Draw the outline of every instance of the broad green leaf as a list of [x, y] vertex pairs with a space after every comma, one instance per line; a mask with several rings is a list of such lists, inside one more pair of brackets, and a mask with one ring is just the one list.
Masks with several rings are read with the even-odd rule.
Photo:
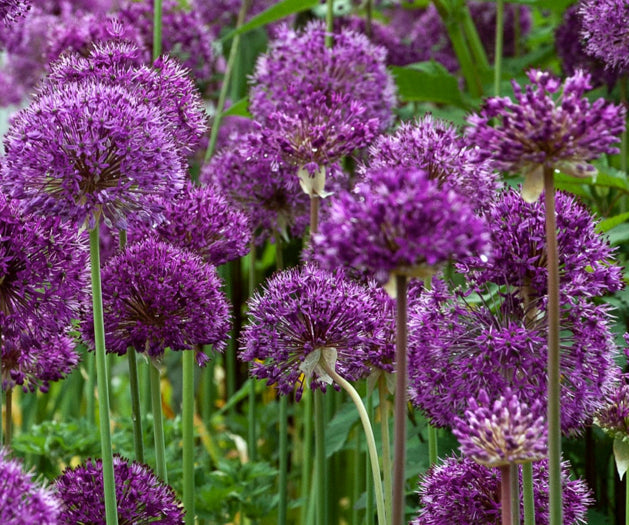
[[319, 4], [319, 0], [283, 0], [272, 6], [254, 17], [248, 22], [243, 25], [238, 29], [230, 32], [221, 39], [223, 41], [229, 40], [238, 34], [242, 34], [257, 28], [280, 20], [292, 14], [307, 10]]
[[621, 480], [629, 467], [629, 443], [623, 439], [623, 437], [619, 436], [614, 439], [613, 445], [613, 449], [615, 460], [616, 465], [619, 476]]
[[353, 402], [349, 401], [342, 405], [328, 425], [326, 429], [326, 457], [330, 457], [335, 453], [343, 448], [349, 437], [350, 431], [355, 424], [359, 421], [359, 414]]
[[614, 245], [618, 245], [629, 241], [629, 223], [623, 223], [618, 226], [612, 229], [607, 232], [610, 244]]
[[629, 220], [629, 212], [625, 212], [618, 215], [604, 219], [596, 225], [596, 230], [600, 233], [606, 232], [612, 229]]
[[248, 110], [248, 98], [245, 97], [233, 104], [228, 109], [224, 111], [222, 115], [223, 117], [230, 116], [240, 116], [244, 117], [251, 118], [251, 114]]
[[391, 71], [395, 78], [400, 97], [405, 101], [412, 101], [433, 102], [445, 104], [452, 104], [461, 107], [465, 106], [456, 78], [447, 71], [441, 64], [432, 61], [419, 63], [404, 67], [392, 66]]

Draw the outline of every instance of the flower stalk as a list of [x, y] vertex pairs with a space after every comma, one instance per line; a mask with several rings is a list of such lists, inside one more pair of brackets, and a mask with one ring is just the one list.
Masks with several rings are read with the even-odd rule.
[[379, 392], [379, 404], [378, 408], [380, 416], [382, 448], [382, 467], [384, 475], [384, 489], [387, 521], [387, 525], [391, 523], [392, 515], [392, 472], [390, 444], [389, 425], [389, 403], [385, 376], [384, 373], [380, 375], [378, 382]]
[[195, 350], [188, 350], [183, 352], [182, 361], [182, 385], [183, 391], [182, 422], [183, 444], [183, 502], [186, 515], [186, 522], [194, 524], [195, 514], [194, 489], [194, 370]]
[[513, 471], [513, 464], [508, 464], [500, 467], [501, 479], [501, 521], [502, 525], [512, 525], [512, 515], [511, 504], [512, 506], [511, 487], [512, 483], [511, 478]]
[[534, 503], [533, 480], [533, 471], [532, 462], [526, 462], [522, 464], [522, 487], [524, 507], [524, 525], [535, 525], [535, 508]]
[[154, 424], [154, 438], [155, 448], [156, 474], [164, 483], [168, 483], [165, 456], [165, 445], [161, 396], [160, 379], [160, 372], [155, 363], [151, 360], [149, 368], [149, 373], [151, 400]]

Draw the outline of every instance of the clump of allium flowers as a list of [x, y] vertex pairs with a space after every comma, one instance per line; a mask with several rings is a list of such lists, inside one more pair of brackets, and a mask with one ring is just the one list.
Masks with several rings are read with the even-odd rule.
[[[486, 304], [470, 306], [464, 296], [452, 297], [442, 282], [433, 280], [433, 291], [426, 291], [409, 306], [409, 391], [412, 402], [423, 410], [435, 426], [450, 426], [455, 418], [463, 415], [470, 397], [477, 397], [483, 388], [491, 399], [497, 399], [509, 388], [521, 402], [533, 406], [537, 400], [545, 400], [547, 396], [546, 370], [547, 364], [547, 321], [544, 301], [540, 300], [528, 305], [515, 293], [505, 293]], [[560, 319], [561, 429], [566, 435], [578, 433], [602, 406], [616, 379], [616, 368], [614, 361], [617, 351], [612, 331], [609, 308], [604, 305], [594, 305], [586, 298], [575, 297], [563, 302]]]
[[[126, 250], [110, 259], [102, 272], [106, 351], [124, 355], [129, 346], [151, 358], [161, 359], [166, 348], [176, 351], [193, 350], [200, 345], [213, 345], [214, 351], [222, 351], [225, 347], [229, 326], [229, 307], [215, 269], [192, 252], [152, 239], [137, 244], [129, 245]], [[84, 340], [93, 344], [93, 322], [89, 313], [84, 324]], [[210, 358], [201, 351], [196, 351], [197, 364], [203, 366]]]
[[393, 274], [424, 277], [449, 259], [484, 254], [488, 249], [485, 224], [474, 212], [467, 200], [448, 187], [442, 187], [423, 170], [402, 168], [381, 168], [367, 171], [363, 181], [351, 192], [343, 191], [332, 199], [329, 210], [321, 224], [319, 233], [313, 236], [314, 258], [326, 267], [349, 266], [364, 274], [372, 276], [381, 283], [387, 283]]
[[[500, 472], [498, 468], [491, 468], [481, 465], [466, 457], [451, 456], [433, 466], [420, 480], [418, 493], [421, 507], [411, 525], [494, 525], [500, 522], [501, 511], [500, 500]], [[568, 462], [563, 462], [561, 467], [563, 518], [564, 525], [577, 525], [585, 523], [587, 509], [593, 502], [591, 493], [584, 481], [570, 479]], [[548, 467], [546, 460], [533, 463], [533, 488], [536, 525], [547, 525], [549, 521]]]
[[380, 135], [369, 148], [369, 158], [367, 162], [370, 169], [391, 168], [419, 168], [425, 170], [430, 178], [436, 180], [443, 186], [452, 188], [469, 199], [479, 209], [484, 209], [494, 198], [499, 185], [497, 175], [488, 161], [479, 159], [475, 148], [464, 137], [459, 137], [455, 128], [446, 122], [435, 119], [430, 115], [426, 115], [414, 123], [403, 123], [393, 135]]
[[165, 221], [156, 225], [138, 224], [130, 231], [130, 240], [140, 240], [150, 236], [196, 253], [206, 262], [218, 266], [248, 253], [251, 233], [246, 216], [230, 202], [213, 186], [196, 186], [189, 181], [180, 193], [173, 198], [162, 200]]
[[[489, 282], [516, 287], [523, 299], [533, 300], [547, 294], [547, 276], [545, 226], [545, 205], [542, 200], [527, 204], [515, 190], [507, 190], [487, 209], [485, 217], [490, 227], [493, 252], [488, 261], [471, 258], [458, 268], [476, 283], [481, 285]], [[572, 196], [558, 191], [555, 195], [559, 265], [560, 291], [563, 297], [576, 296], [593, 297], [615, 292], [623, 288], [622, 268], [613, 263], [614, 250], [605, 237], [596, 231], [596, 221], [589, 211]]]
[[625, 73], [629, 68], [629, 6], [625, 0], [582, 0], [579, 5], [579, 12], [582, 22], [581, 31], [586, 44], [586, 52], [602, 61], [609, 67]]
[[543, 166], [553, 169], [560, 169], [570, 175], [581, 177], [595, 174], [597, 169], [589, 163], [604, 153], [615, 153], [619, 151], [615, 146], [625, 126], [625, 111], [623, 107], [612, 104], [601, 98], [592, 103], [584, 96], [586, 91], [591, 89], [590, 76], [579, 70], [562, 83], [548, 72], [530, 70], [527, 75], [531, 83], [523, 88], [512, 80], [515, 102], [507, 97], [493, 97], [486, 100], [480, 112], [469, 117], [468, 139], [479, 147], [481, 157], [491, 158], [498, 169], [523, 174], [525, 178], [522, 194], [527, 201], [531, 202], [538, 199], [543, 189]]
[[[137, 524], [160, 523], [167, 525], [183, 525], [185, 512], [173, 489], [161, 481], [148, 466], [135, 461], [131, 462], [115, 454], [113, 464], [119, 524]], [[74, 468], [67, 468], [55, 481], [55, 488], [61, 503], [60, 524], [74, 525], [80, 523], [95, 525], [105, 525], [105, 507], [103, 485], [102, 461], [88, 459], [84, 464]]]
[[262, 293], [258, 292], [249, 300], [249, 322], [242, 330], [240, 359], [251, 363], [251, 373], [254, 377], [267, 380], [268, 384], [275, 384], [281, 394], [288, 394], [296, 388], [296, 398], [300, 400], [305, 382], [313, 389], [318, 388], [324, 390], [332, 381], [321, 363], [325, 363], [347, 380], [351, 380], [368, 375], [370, 371], [368, 363], [381, 318], [372, 315], [375, 310], [370, 293], [364, 286], [349, 280], [339, 271], [332, 273], [312, 265], [279, 272], [267, 280]]
[[51, 490], [42, 487], [32, 480], [32, 473], [24, 472], [21, 464], [18, 460], [9, 458], [6, 449], [0, 449], [0, 522], [4, 525], [57, 525], [60, 514], [60, 503]]
[[492, 467], [540, 460], [547, 455], [547, 431], [544, 414], [545, 407], [538, 398], [530, 407], [525, 403], [521, 403], [508, 387], [504, 394], [492, 403], [485, 390], [481, 389], [477, 398], [470, 398], [464, 417], [456, 417], [453, 426], [453, 434], [459, 439], [461, 452], [479, 463]]

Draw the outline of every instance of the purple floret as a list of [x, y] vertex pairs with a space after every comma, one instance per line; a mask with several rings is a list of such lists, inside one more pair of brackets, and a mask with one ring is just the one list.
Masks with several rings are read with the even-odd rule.
[[[115, 454], [113, 464], [119, 524], [139, 524], [158, 523], [166, 525], [183, 525], [185, 514], [183, 506], [170, 486], [162, 482], [147, 465], [133, 461], [129, 461]], [[102, 461], [88, 459], [84, 464], [74, 468], [68, 468], [55, 480], [55, 489], [61, 501], [61, 511], [59, 524], [75, 525], [81, 523], [96, 525], [105, 525], [105, 510]]]
[[18, 0], [0, 0], [0, 17], [5, 27], [5, 29], [15, 23], [17, 19], [23, 16], [30, 8], [30, 2]]
[[581, 32], [586, 44], [585, 46], [586, 52], [604, 62], [607, 66], [621, 73], [626, 73], [629, 68], [629, 3], [625, 0], [581, 0], [579, 7], [579, 12], [582, 21]]

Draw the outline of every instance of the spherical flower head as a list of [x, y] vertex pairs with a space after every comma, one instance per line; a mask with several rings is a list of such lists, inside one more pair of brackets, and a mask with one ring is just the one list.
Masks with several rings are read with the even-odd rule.
[[[501, 511], [500, 500], [500, 471], [496, 468], [491, 468], [481, 465], [466, 457], [451, 456], [432, 466], [420, 481], [418, 493], [421, 509], [410, 525], [494, 525], [500, 522]], [[562, 462], [561, 469], [563, 520], [564, 525], [577, 525], [585, 523], [587, 508], [592, 505], [593, 499], [585, 481], [570, 479], [568, 462]], [[547, 525], [549, 521], [548, 462], [544, 460], [533, 464], [533, 489], [536, 525]], [[520, 495], [521, 513], [523, 505]]]
[[11, 459], [6, 449], [0, 449], [0, 522], [6, 525], [57, 525], [60, 514], [60, 503], [51, 490], [42, 487], [33, 481], [31, 473], [23, 471], [21, 463], [15, 459]]
[[395, 104], [395, 91], [393, 79], [386, 69], [386, 52], [384, 48], [371, 44], [365, 35], [346, 30], [334, 34], [334, 45], [330, 48], [325, 45], [326, 30], [324, 22], [310, 22], [302, 31], [296, 31], [285, 26], [279, 30], [277, 38], [270, 43], [268, 52], [258, 58], [251, 82], [250, 109], [255, 118], [263, 122], [274, 112], [279, 110], [288, 115], [298, 113], [309, 96], [314, 93], [319, 93], [328, 100], [336, 92], [342, 100], [344, 95], [365, 107], [361, 117], [365, 123], [375, 119], [379, 131], [385, 130], [393, 121], [392, 110]]
[[565, 76], [573, 75], [579, 68], [590, 73], [593, 88], [605, 84], [611, 89], [618, 79], [618, 71], [605, 67], [605, 63], [587, 53], [582, 35], [581, 15], [579, 13], [579, 4], [574, 4], [565, 11], [561, 23], [555, 31], [555, 46], [558, 56], [561, 60], [562, 70]]
[[368, 166], [374, 170], [387, 167], [420, 168], [426, 171], [431, 179], [437, 180], [443, 186], [450, 187], [467, 198], [478, 209], [484, 209], [492, 202], [499, 187], [499, 181], [489, 161], [479, 159], [475, 148], [465, 138], [458, 136], [456, 129], [446, 122], [434, 118], [428, 114], [413, 123], [402, 123], [393, 135], [380, 135], [369, 148]]
[[30, 3], [28, 2], [17, 0], [0, 0], [0, 18], [5, 26], [5, 28], [11, 26], [18, 18], [23, 16], [30, 8]]
[[313, 237], [315, 257], [324, 267], [350, 266], [365, 274], [369, 274], [382, 283], [386, 283], [393, 274], [417, 275], [424, 276], [449, 259], [484, 253], [488, 250], [488, 235], [483, 221], [475, 215], [468, 201], [449, 188], [443, 188], [423, 170], [402, 168], [384, 168], [367, 171], [363, 182], [359, 183], [352, 192], [341, 192], [332, 199], [326, 220], [321, 223], [319, 233]]
[[299, 187], [294, 167], [283, 162], [270, 152], [259, 131], [245, 134], [236, 134], [229, 138], [228, 145], [212, 157], [211, 161], [203, 166], [200, 178], [200, 182], [217, 185], [226, 196], [247, 215], [257, 243], [261, 243], [268, 238], [276, 239], [278, 235], [283, 238], [287, 238], [289, 234], [296, 238], [303, 234], [309, 222], [310, 199]]
[[[229, 307], [215, 269], [193, 253], [153, 239], [149, 239], [140, 243], [128, 246], [124, 252], [110, 259], [102, 271], [104, 316], [105, 320], [105, 339], [108, 352], [124, 355], [129, 347], [159, 361], [167, 348], [174, 350], [196, 350], [197, 345], [213, 345], [214, 351], [222, 351], [225, 347], [229, 326]], [[86, 318], [83, 329], [85, 341], [93, 342], [93, 321], [90, 313]], [[201, 366], [210, 359], [202, 351], [196, 351], [197, 363]]]
[[[541, 200], [531, 203], [524, 202], [516, 190], [507, 190], [490, 206], [485, 215], [490, 228], [493, 251], [488, 261], [483, 262], [477, 258], [470, 258], [459, 269], [477, 283], [482, 284], [489, 282], [518, 288], [522, 297], [534, 300], [545, 295], [547, 291], [546, 239], [545, 232], [545, 203]], [[557, 239], [559, 251], [560, 291], [563, 297], [576, 296], [599, 296], [616, 292], [623, 287], [622, 268], [614, 263], [615, 250], [611, 247], [606, 237], [596, 231], [596, 222], [590, 212], [571, 195], [557, 192], [555, 196], [556, 205]]]
[[[409, 392], [412, 402], [423, 410], [434, 425], [449, 427], [455, 418], [464, 416], [470, 397], [478, 398], [483, 388], [490, 399], [497, 399], [509, 389], [520, 401], [532, 407], [537, 400], [545, 401], [547, 394], [546, 374], [547, 358], [547, 323], [545, 302], [541, 300], [527, 307], [514, 293], [495, 298], [491, 304], [473, 307], [467, 304], [465, 297], [452, 298], [443, 283], [434, 280], [434, 291], [426, 291], [409, 306]], [[564, 303], [560, 320], [561, 418], [562, 432], [567, 435], [578, 433], [602, 406], [616, 379], [616, 367], [614, 361], [617, 351], [611, 326], [612, 319], [608, 308], [602, 305], [594, 305], [587, 299], [571, 298], [570, 304]]]
[[[113, 462], [116, 497], [119, 524], [162, 523], [166, 525], [184, 525], [185, 512], [173, 489], [158, 478], [148, 466], [135, 461], [131, 462], [115, 454]], [[103, 482], [102, 459], [93, 460], [89, 459], [84, 464], [74, 468], [68, 468], [55, 480], [55, 488], [61, 503], [60, 524], [73, 525], [79, 523], [98, 525], [105, 525], [105, 508]]]
[[[603, 407], [599, 410], [594, 419], [595, 423], [614, 438], [619, 437], [625, 439], [629, 436], [629, 375], [621, 373], [620, 368], [618, 371], [618, 380], [614, 385], [606, 399]], [[625, 334], [625, 341], [628, 338], [629, 334]]]
[[342, 272], [332, 273], [312, 265], [306, 265], [302, 267], [279, 272], [267, 280], [262, 293], [258, 292], [249, 300], [249, 324], [242, 330], [240, 359], [252, 363], [251, 373], [254, 377], [267, 380], [268, 384], [276, 384], [280, 394], [288, 394], [297, 388], [296, 399], [301, 398], [305, 381], [309, 383], [311, 388], [324, 390], [332, 381], [325, 369], [324, 362], [347, 380], [365, 376], [369, 373], [367, 358], [371, 350], [378, 321], [370, 315], [372, 298], [366, 288], [344, 277]]
[[471, 397], [463, 418], [458, 417], [454, 419], [453, 434], [459, 439], [462, 454], [469, 456], [477, 462], [489, 466], [497, 466], [541, 460], [547, 453], [547, 429], [544, 416], [545, 407], [538, 398], [531, 407], [522, 402], [508, 388], [505, 394], [492, 403], [486, 391], [482, 388], [477, 399]]
[[[543, 168], [560, 169], [568, 174], [580, 177], [596, 174], [596, 170], [589, 162], [606, 153], [615, 153], [619, 151], [615, 146], [625, 126], [625, 109], [601, 98], [592, 103], [583, 95], [591, 88], [589, 75], [579, 70], [562, 83], [548, 72], [530, 70], [527, 75], [531, 83], [523, 88], [512, 80], [515, 102], [507, 97], [493, 97], [486, 100], [480, 113], [469, 116], [468, 139], [479, 147], [481, 157], [493, 159], [497, 169], [524, 174], [523, 198], [530, 202], [538, 199], [543, 188]], [[495, 126], [489, 125], [493, 119], [498, 122]]]
[[609, 67], [624, 73], [629, 69], [629, 4], [624, 0], [582, 0], [578, 7], [582, 22], [581, 33], [586, 43], [586, 52], [604, 62]]
[[140, 240], [152, 236], [160, 240], [193, 252], [201, 257], [205, 262], [218, 266], [248, 253], [251, 233], [246, 216], [225, 198], [214, 186], [196, 186], [188, 181], [182, 191], [173, 199], [162, 200], [165, 221], [156, 225], [139, 224], [130, 231], [130, 241]]
[[94, 227], [100, 217], [120, 228], [126, 228], [128, 216], [150, 217], [159, 211], [147, 207], [145, 200], [147, 194], [171, 194], [182, 186], [184, 177], [179, 151], [164, 127], [162, 116], [154, 107], [123, 87], [89, 81], [60, 83], [38, 97], [26, 108], [16, 114], [4, 139], [6, 158], [1, 184], [15, 197], [23, 200], [27, 210], [45, 210], [48, 215], [57, 215], [73, 222]]

